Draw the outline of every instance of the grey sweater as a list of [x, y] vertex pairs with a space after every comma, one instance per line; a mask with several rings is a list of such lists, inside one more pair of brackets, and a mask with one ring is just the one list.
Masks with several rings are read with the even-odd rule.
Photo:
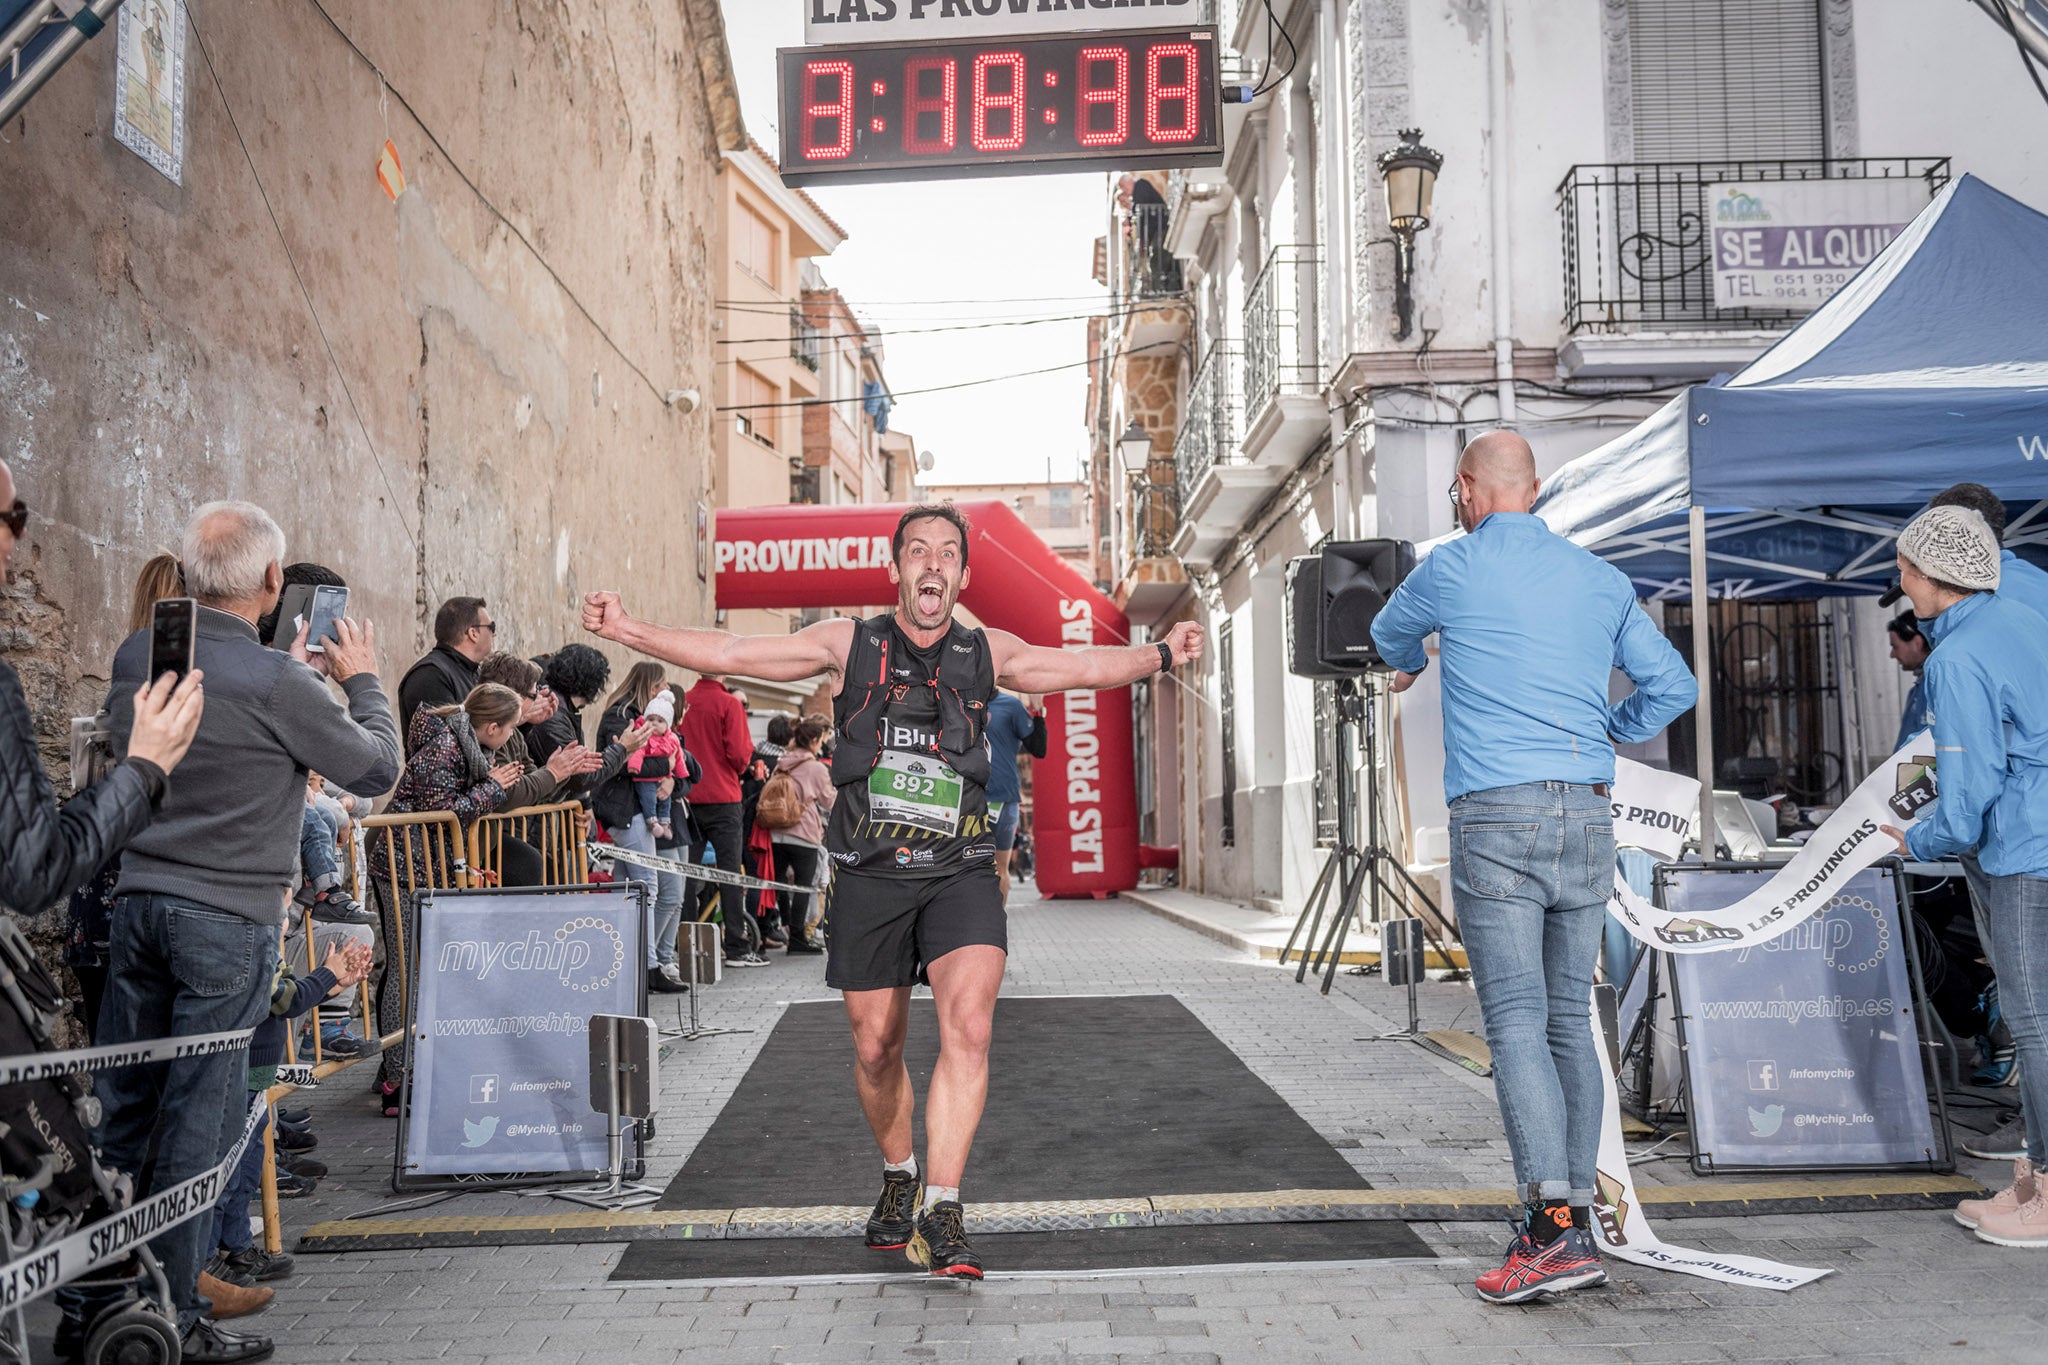
[[[203, 606], [199, 608], [194, 662], [204, 675], [206, 708], [195, 740], [155, 821], [127, 847], [116, 892], [172, 895], [267, 925], [280, 924], [286, 895], [296, 885], [308, 770], [318, 771], [340, 790], [387, 792], [401, 773], [401, 748], [390, 706], [376, 675], [359, 673], [342, 684], [348, 703], [344, 709], [321, 674], [287, 654], [260, 645], [254, 626], [239, 617]], [[150, 642], [146, 629], [129, 637], [115, 654], [108, 708], [117, 752], [124, 752], [133, 720], [133, 697], [148, 669]]]

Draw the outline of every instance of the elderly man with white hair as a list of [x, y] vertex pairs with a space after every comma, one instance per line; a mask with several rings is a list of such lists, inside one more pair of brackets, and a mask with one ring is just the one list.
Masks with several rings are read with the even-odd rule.
[[1954, 1217], [1986, 1242], [2017, 1248], [2048, 1248], [2048, 1183], [2040, 1178], [2048, 1152], [2048, 845], [2048, 628], [2039, 614], [2002, 590], [2005, 571], [1997, 537], [1981, 513], [1966, 506], [1937, 505], [1919, 514], [1898, 537], [1900, 583], [1932, 648], [1922, 674], [1932, 718], [1938, 799], [1930, 813], [1901, 838], [1901, 849], [1922, 863], [1961, 856], [1981, 912], [1982, 938], [1998, 982], [2001, 1011], [2016, 1046], [2026, 1141], [2011, 1185], [1987, 1199], [1963, 1201]]
[[[252, 1028], [269, 1010], [285, 904], [296, 882], [304, 796], [310, 769], [350, 792], [386, 791], [402, 771], [401, 739], [376, 671], [373, 628], [344, 619], [323, 653], [308, 657], [304, 626], [290, 652], [263, 647], [255, 624], [280, 598], [285, 537], [270, 516], [252, 503], [216, 502], [197, 510], [180, 547], [184, 580], [198, 604], [194, 665], [205, 673], [206, 707], [198, 732], [154, 823], [128, 846], [116, 888], [110, 968], [97, 1041], [109, 1044]], [[95, 1136], [105, 1163], [140, 1179], [155, 1135], [152, 1189], [167, 1190], [221, 1162], [242, 1132], [246, 1107], [243, 1053], [232, 1052], [100, 1073], [95, 1086], [105, 1114]], [[223, 1331], [210, 1320], [260, 1309], [270, 1291], [233, 1286], [204, 1275], [211, 1220], [199, 1217], [154, 1238], [175, 1298], [186, 1362], [261, 1360], [273, 1350], [268, 1339]], [[150, 664], [150, 633], [144, 629], [128, 638], [115, 655], [108, 708], [117, 749], [130, 742], [134, 696]], [[82, 1330], [90, 1305], [70, 1296], [60, 1350]], [[340, 685], [347, 703], [336, 700], [328, 681]]]

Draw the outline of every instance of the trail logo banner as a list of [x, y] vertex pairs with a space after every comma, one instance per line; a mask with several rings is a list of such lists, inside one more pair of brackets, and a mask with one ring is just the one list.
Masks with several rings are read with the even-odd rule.
[[[1627, 886], [1617, 871], [1609, 909], [1632, 936], [1655, 950], [1677, 953], [1709, 952], [1756, 945], [1775, 939], [1824, 909], [1852, 877], [1898, 850], [1881, 826], [1908, 829], [1927, 814], [1937, 798], [1931, 737], [1922, 731], [1876, 769], [1773, 877], [1755, 892], [1728, 907], [1679, 915], [1657, 910]], [[1656, 802], [1657, 794], [1635, 788], [1645, 770], [1633, 764], [1617, 771], [1614, 805], [1642, 806]], [[1617, 842], [1624, 841], [1617, 824]]]

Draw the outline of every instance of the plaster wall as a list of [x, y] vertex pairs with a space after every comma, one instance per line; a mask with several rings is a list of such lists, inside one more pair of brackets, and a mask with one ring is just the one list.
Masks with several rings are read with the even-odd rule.
[[[575, 605], [585, 589], [619, 585], [639, 608], [681, 623], [708, 619], [708, 585], [697, 575], [693, 508], [705, 485], [710, 416], [667, 407], [668, 389], [712, 390], [713, 170], [739, 128], [730, 90], [706, 74], [725, 61], [716, 7], [593, 0], [549, 6], [452, 0], [426, 8], [352, 0], [255, 6], [193, 0], [187, 52], [184, 183], [170, 182], [112, 139], [114, 38], [88, 44], [0, 135], [0, 449], [36, 514], [0, 611], [9, 660], [24, 671], [44, 734], [55, 739], [69, 713], [98, 704], [137, 566], [175, 541], [191, 509], [210, 498], [245, 497], [267, 506], [288, 534], [287, 558], [320, 560], [350, 578], [355, 613], [375, 622], [387, 682], [427, 645], [434, 606], [456, 592], [490, 599], [503, 647], [530, 655], [581, 637]], [[378, 187], [377, 156], [389, 138], [407, 181], [395, 203]]]

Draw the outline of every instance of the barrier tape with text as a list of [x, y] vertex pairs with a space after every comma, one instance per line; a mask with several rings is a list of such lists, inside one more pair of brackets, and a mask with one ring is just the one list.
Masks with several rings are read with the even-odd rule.
[[808, 895], [817, 892], [818, 888], [761, 879], [706, 865], [682, 862], [609, 845], [591, 845], [589, 849], [592, 860], [600, 863], [619, 862], [695, 880], [739, 886], [751, 890], [767, 889]]

